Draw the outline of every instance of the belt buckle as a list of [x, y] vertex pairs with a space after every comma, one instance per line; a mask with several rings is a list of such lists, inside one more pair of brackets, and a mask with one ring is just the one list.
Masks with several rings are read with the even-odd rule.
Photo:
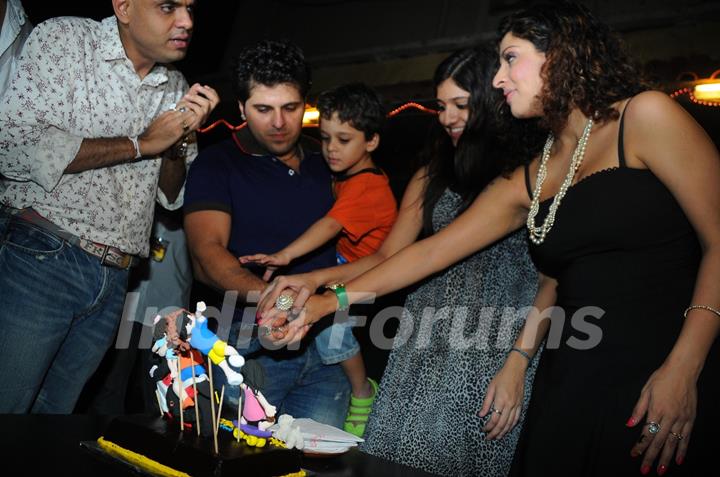
[[123, 269], [129, 269], [132, 264], [133, 256], [129, 254], [124, 254], [121, 259], [120, 264], [120, 268]]
[[97, 244], [102, 245], [103, 251], [100, 262], [102, 266], [109, 266], [115, 268], [124, 269], [128, 269], [132, 262], [132, 256], [121, 252], [117, 253], [113, 251], [111, 246], [107, 245]]

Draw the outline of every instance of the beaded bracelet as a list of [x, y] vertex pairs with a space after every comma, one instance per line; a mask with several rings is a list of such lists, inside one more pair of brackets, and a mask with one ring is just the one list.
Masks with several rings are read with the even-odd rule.
[[344, 284], [342, 283], [337, 283], [326, 286], [326, 288], [333, 290], [335, 292], [338, 302], [338, 311], [345, 311], [349, 309], [349, 303]]
[[684, 316], [686, 319], [688, 314], [691, 310], [696, 309], [703, 309], [711, 312], [720, 317], [720, 311], [712, 307], [705, 305], [691, 305], [686, 309], [684, 313]]
[[520, 354], [525, 357], [528, 361], [532, 361], [532, 357], [526, 352], [518, 348], [514, 347], [510, 349], [509, 353], [514, 351]]

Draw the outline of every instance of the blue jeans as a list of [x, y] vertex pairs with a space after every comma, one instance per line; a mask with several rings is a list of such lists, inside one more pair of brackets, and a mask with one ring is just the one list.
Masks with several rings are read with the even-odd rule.
[[354, 325], [353, 317], [349, 317], [347, 321], [338, 321], [327, 327], [316, 335], [315, 340], [315, 345], [321, 360], [324, 364], [335, 364], [344, 361], [360, 352], [360, 347], [352, 332], [352, 328]]
[[[279, 353], [262, 349], [259, 339], [254, 338], [246, 349], [239, 349], [240, 353], [260, 362], [265, 372], [265, 385], [262, 391], [269, 403], [277, 407], [277, 416], [288, 414], [296, 418], [310, 418], [316, 421], [342, 428], [346, 415], [351, 392], [349, 382], [340, 365], [326, 365], [322, 363], [312, 338], [307, 339], [307, 347], [301, 351], [293, 352], [284, 351]], [[225, 388], [225, 396], [233, 406], [237, 408], [239, 387]], [[223, 372], [217, 367], [213, 367], [214, 376], [222, 376], [215, 382], [223, 382]], [[234, 325], [229, 343], [234, 344], [237, 340]]]
[[71, 413], [85, 383], [96, 369], [113, 340], [121, 316], [129, 271], [101, 266], [99, 259], [34, 225], [0, 212], [0, 357], [0, 413]]
[[[352, 332], [352, 327], [356, 325], [355, 317], [346, 317], [335, 322], [318, 333], [315, 338], [315, 345], [322, 361], [325, 364], [335, 364], [344, 361], [360, 352], [360, 347]], [[336, 258], [339, 266], [350, 262], [338, 252], [336, 252]]]

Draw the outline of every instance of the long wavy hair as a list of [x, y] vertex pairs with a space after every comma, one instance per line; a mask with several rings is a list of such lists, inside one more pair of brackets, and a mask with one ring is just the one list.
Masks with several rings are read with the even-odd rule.
[[498, 30], [498, 42], [508, 33], [531, 42], [538, 51], [545, 53], [546, 57], [541, 73], [544, 85], [539, 98], [543, 109], [543, 116], [538, 124], [543, 128], [557, 134], [564, 128], [571, 110], [576, 107], [585, 115], [599, 122], [617, 119], [620, 114], [611, 106], [616, 102], [633, 96], [652, 87], [641, 68], [630, 56], [623, 41], [605, 24], [600, 21], [584, 6], [573, 2], [563, 0], [558, 2], [537, 4], [511, 14], [501, 21]]
[[455, 148], [446, 131], [436, 122], [433, 126], [431, 134], [431, 145], [423, 150], [421, 163], [427, 167], [427, 179], [423, 200], [423, 235], [432, 234], [432, 216], [434, 207], [445, 190], [449, 188], [459, 194], [462, 200], [458, 214], [465, 210], [485, 187], [500, 174], [507, 173], [531, 159], [527, 153], [519, 154], [512, 150], [511, 141], [507, 141], [510, 131], [517, 131], [520, 123], [512, 119], [503, 104], [502, 94], [492, 86], [492, 79], [499, 66], [496, 50], [489, 45], [483, 45], [478, 47], [460, 50], [450, 55], [436, 68], [433, 80], [435, 91], [446, 79], [452, 79], [457, 86], [469, 93], [469, 118]]

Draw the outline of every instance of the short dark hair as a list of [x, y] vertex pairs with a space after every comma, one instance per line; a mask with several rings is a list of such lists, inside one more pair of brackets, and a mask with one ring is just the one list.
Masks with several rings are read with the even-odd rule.
[[257, 44], [243, 48], [235, 59], [235, 65], [233, 69], [233, 85], [237, 98], [241, 103], [245, 103], [250, 95], [250, 90], [254, 83], [270, 87], [278, 84], [287, 83], [292, 84], [297, 87], [302, 97], [305, 98], [311, 86], [311, 71], [302, 51], [297, 45], [286, 41], [263, 40]]
[[351, 83], [323, 92], [318, 99], [317, 107], [322, 119], [330, 119], [336, 112], [340, 121], [350, 123], [352, 127], [364, 133], [366, 140], [371, 140], [374, 135], [380, 133], [384, 125], [386, 113], [379, 96], [375, 90], [362, 83]]

